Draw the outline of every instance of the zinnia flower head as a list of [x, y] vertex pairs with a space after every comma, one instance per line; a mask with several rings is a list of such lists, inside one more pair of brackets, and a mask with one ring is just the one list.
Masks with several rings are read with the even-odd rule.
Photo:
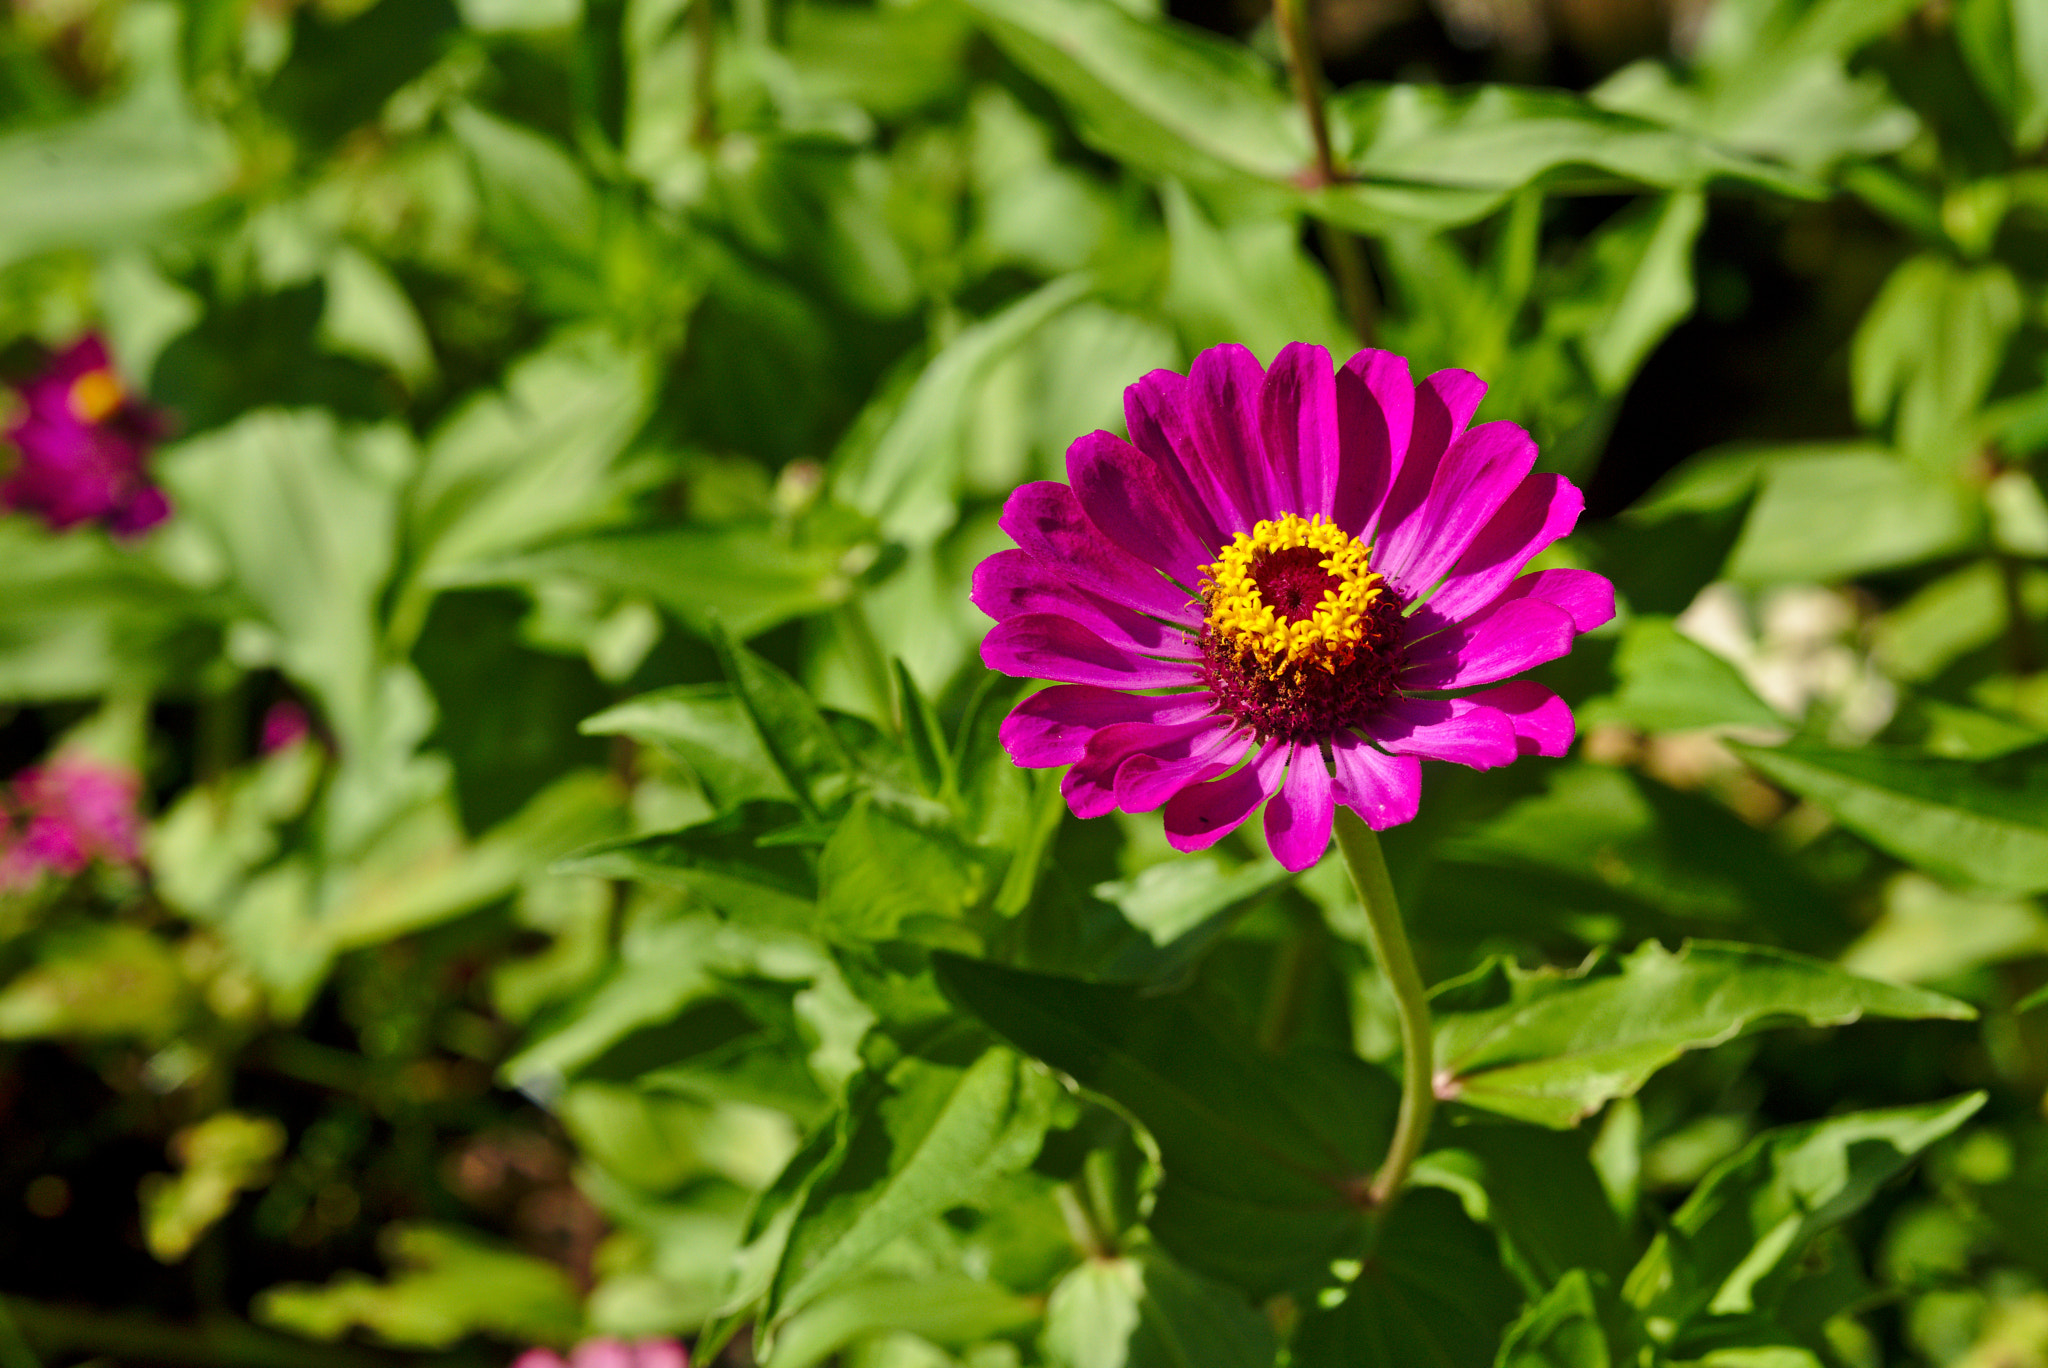
[[1340, 802], [1377, 830], [1412, 819], [1419, 803], [1421, 757], [1489, 769], [1525, 755], [1562, 755], [1574, 737], [1571, 711], [1548, 687], [1512, 676], [1567, 653], [1574, 638], [1613, 616], [1612, 584], [1576, 568], [1521, 573], [1537, 553], [1575, 526], [1584, 498], [1564, 477], [1532, 473], [1538, 451], [1526, 431], [1507, 421], [1467, 428], [1486, 387], [1471, 373], [1447, 369], [1414, 384], [1403, 357], [1368, 349], [1337, 368], [1323, 348], [1292, 343], [1266, 369], [1239, 345], [1201, 352], [1186, 375], [1156, 370], [1125, 390], [1129, 442], [1098, 430], [1068, 449], [1069, 484], [1029, 483], [1011, 494], [1000, 523], [1019, 546], [986, 559], [974, 573], [973, 601], [997, 623], [983, 643], [983, 661], [1005, 674], [1057, 682], [1019, 703], [1000, 728], [1004, 747], [1020, 766], [1072, 765], [1062, 789], [1076, 816], [1164, 809], [1165, 833], [1177, 850], [1200, 850], [1221, 839], [1264, 804], [1267, 841], [1283, 866], [1305, 870], [1324, 854]]
[[17, 465], [0, 486], [0, 505], [39, 513], [52, 528], [60, 531], [85, 521], [101, 521], [118, 535], [137, 535], [166, 518], [170, 505], [163, 491], [149, 481], [145, 468], [150, 451], [168, 428], [162, 414], [131, 395], [113, 370], [104, 340], [90, 333], [54, 358], [42, 373], [19, 388], [22, 410], [4, 434], [19, 455]]
[[141, 822], [137, 810], [141, 781], [132, 771], [73, 754], [59, 754], [47, 764], [26, 769], [16, 775], [0, 806], [0, 857], [0, 890], [31, 887], [47, 874], [68, 877], [80, 874], [95, 860], [113, 864], [132, 864], [140, 859]]

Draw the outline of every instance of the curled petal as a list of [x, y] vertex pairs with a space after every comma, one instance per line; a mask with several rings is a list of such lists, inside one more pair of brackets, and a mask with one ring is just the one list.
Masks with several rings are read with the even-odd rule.
[[1566, 654], [1577, 631], [1570, 617], [1561, 607], [1535, 599], [1513, 599], [1495, 605], [1412, 646], [1398, 682], [1403, 689], [1439, 689], [1472, 686], [1496, 682]]
[[997, 738], [1016, 764], [1030, 768], [1079, 762], [1089, 741], [1104, 728], [1126, 723], [1170, 725], [1194, 720], [1212, 711], [1214, 701], [1206, 694], [1143, 695], [1096, 685], [1073, 684], [1050, 687], [1023, 699], [1000, 724]]
[[1515, 733], [1518, 754], [1559, 757], [1568, 751], [1575, 734], [1575, 722], [1569, 707], [1554, 691], [1532, 680], [1516, 680], [1468, 696], [1465, 701], [1486, 705], [1499, 711], [1509, 722]]
[[1427, 604], [1427, 608], [1444, 619], [1457, 620], [1489, 604], [1507, 587], [1533, 556], [1573, 529], [1584, 508], [1583, 494], [1565, 478], [1552, 474], [1528, 475], [1473, 539]]
[[1208, 848], [1237, 828], [1281, 784], [1288, 748], [1285, 742], [1269, 742], [1246, 764], [1220, 778], [1187, 786], [1165, 804], [1163, 825], [1169, 844], [1178, 851], [1189, 852]]
[[1200, 621], [1200, 604], [1142, 560], [1109, 542], [1087, 517], [1071, 489], [1054, 482], [1032, 482], [1019, 487], [1009, 496], [999, 525], [1032, 557], [1067, 577], [1074, 585], [1143, 613], [1192, 625]]
[[1067, 616], [1051, 613], [1027, 614], [996, 625], [983, 640], [981, 658], [991, 668], [1014, 677], [1042, 679], [1064, 683], [1104, 685], [1120, 689], [1185, 688], [1197, 683], [1197, 668], [1189, 662], [1157, 660], [1111, 644]]
[[1413, 756], [1389, 756], [1350, 732], [1339, 732], [1332, 740], [1336, 800], [1355, 811], [1370, 829], [1380, 830], [1412, 820], [1418, 811], [1420, 792], [1420, 762]]
[[1219, 775], [1239, 763], [1251, 743], [1251, 734], [1227, 718], [1218, 718], [1178, 729], [1125, 760], [1117, 770], [1113, 784], [1117, 806], [1125, 812], [1142, 813], [1156, 809], [1185, 787]]
[[1440, 463], [1427, 497], [1415, 513], [1398, 522], [1383, 522], [1376, 564], [1410, 598], [1422, 595], [1447, 572], [1526, 477], [1536, 461], [1537, 449], [1526, 432], [1512, 423], [1496, 422], [1471, 430], [1458, 438]]
[[1439, 699], [1400, 698], [1362, 728], [1389, 753], [1460, 763], [1474, 769], [1487, 769], [1510, 763], [1520, 755], [1515, 730], [1507, 715], [1469, 698]]
[[1284, 786], [1268, 801], [1264, 821], [1268, 843], [1276, 859], [1287, 869], [1299, 872], [1317, 864], [1327, 848], [1332, 830], [1335, 803], [1332, 779], [1318, 743], [1306, 742], [1294, 745]]
[[1108, 433], [1097, 431], [1077, 439], [1068, 449], [1067, 464], [1072, 488], [1088, 518], [1112, 543], [1189, 587], [1199, 583], [1201, 567], [1214, 557], [1215, 546], [1204, 544], [1191, 530], [1179, 490], [1158, 465], [1129, 444]]
[[1282, 349], [1266, 374], [1260, 393], [1261, 425], [1275, 488], [1285, 497], [1280, 509], [1307, 517], [1314, 515], [1332, 516], [1341, 459], [1336, 380], [1331, 358], [1322, 347], [1292, 342]]
[[1170, 626], [1072, 585], [1056, 571], [1020, 549], [994, 553], [975, 568], [970, 595], [976, 606], [999, 623], [1031, 614], [1054, 614], [1069, 617], [1112, 645], [1143, 654], [1192, 659], [1200, 654], [1194, 638], [1185, 630]]
[[1612, 619], [1616, 607], [1612, 582], [1595, 572], [1571, 568], [1561, 568], [1541, 571], [1515, 579], [1503, 590], [1498, 601], [1528, 598], [1551, 603], [1569, 613], [1577, 632], [1591, 631]]

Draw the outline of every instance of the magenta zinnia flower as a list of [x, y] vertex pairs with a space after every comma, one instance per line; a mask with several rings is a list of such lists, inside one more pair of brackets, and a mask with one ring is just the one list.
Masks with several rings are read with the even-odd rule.
[[1236, 828], [1264, 802], [1267, 840], [1283, 866], [1304, 870], [1325, 852], [1339, 802], [1377, 830], [1412, 819], [1418, 807], [1421, 757], [1488, 769], [1527, 755], [1562, 755], [1574, 735], [1570, 709], [1546, 686], [1510, 677], [1566, 653], [1575, 637], [1613, 616], [1612, 585], [1595, 573], [1567, 568], [1521, 574], [1534, 555], [1573, 528], [1584, 501], [1563, 477], [1531, 473], [1538, 451], [1522, 428], [1503, 421], [1466, 429], [1486, 386], [1471, 373], [1447, 369], [1415, 385], [1401, 356], [1364, 350], [1338, 370], [1322, 348], [1291, 343], [1267, 370], [1242, 346], [1218, 346], [1197, 356], [1187, 376], [1155, 370], [1124, 393], [1130, 443], [1098, 430], [1069, 447], [1069, 485], [1035, 482], [1013, 492], [1000, 522], [1020, 548], [991, 556], [976, 569], [972, 598], [997, 623], [981, 649], [987, 665], [1012, 676], [1058, 681], [1017, 705], [999, 735], [1020, 766], [1072, 765], [1061, 787], [1076, 816], [1164, 809], [1165, 833], [1177, 850], [1203, 849]]
[[95, 860], [113, 864], [133, 864], [140, 859], [141, 820], [136, 809], [141, 789], [140, 777], [132, 771], [76, 755], [60, 754], [46, 764], [20, 771], [0, 801], [0, 890], [34, 886], [46, 874], [67, 877], [81, 873]]
[[60, 531], [84, 521], [102, 521], [117, 535], [136, 535], [161, 522], [170, 510], [166, 495], [148, 480], [145, 468], [151, 449], [167, 430], [163, 415], [132, 396], [113, 371], [105, 344], [97, 334], [89, 334], [53, 359], [45, 371], [19, 388], [22, 410], [4, 434], [19, 454], [18, 464], [0, 487], [0, 505], [39, 513], [52, 528]]

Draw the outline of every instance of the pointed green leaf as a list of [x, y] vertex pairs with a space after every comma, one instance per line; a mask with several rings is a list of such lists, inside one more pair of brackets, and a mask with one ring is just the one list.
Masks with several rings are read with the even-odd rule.
[[726, 810], [754, 800], [793, 801], [793, 792], [755, 729], [743, 702], [723, 685], [682, 685], [637, 696], [583, 721], [580, 730], [593, 735], [624, 735], [659, 748], [691, 770], [716, 806]]
[[1872, 749], [1844, 750], [1794, 744], [1776, 750], [1738, 745], [1737, 752], [1769, 779], [1814, 802], [1876, 846], [1940, 878], [1990, 890], [2025, 894], [2048, 890], [2048, 745], [2037, 745], [1988, 760], [1962, 760]]
[[1680, 632], [1668, 618], [1644, 616], [1632, 619], [1624, 629], [1613, 667], [1621, 687], [1610, 697], [1593, 702], [1581, 716], [1581, 725], [1589, 726], [1612, 720], [1648, 731], [1686, 730], [1714, 726], [1738, 726], [1784, 730], [1786, 721], [1758, 696], [1735, 667]]
[[812, 818], [849, 794], [857, 764], [848, 747], [813, 704], [808, 694], [788, 675], [747, 648], [728, 629], [714, 622], [710, 630], [728, 678], [763, 744], [797, 802]]
[[1014, 970], [941, 952], [933, 966], [947, 995], [1023, 1049], [1070, 1076], [1080, 1086], [1114, 1101], [1145, 1126], [1159, 1146], [1164, 1175], [1150, 1224], [1155, 1236], [1184, 1265], [1262, 1296], [1285, 1287], [1316, 1285], [1330, 1260], [1352, 1250], [1364, 1234], [1363, 1213], [1353, 1196], [1384, 1152], [1396, 1099], [1390, 1078], [1347, 1054], [1263, 1055], [1242, 1034], [1223, 1031], [1180, 998]]
[[809, 1193], [793, 1227], [772, 1287], [766, 1320], [776, 1323], [864, 1269], [883, 1248], [921, 1223], [953, 1207], [973, 1204], [992, 1180], [1022, 1168], [1037, 1155], [1059, 1090], [1051, 1078], [1007, 1049], [991, 1048], [964, 1069], [907, 1056], [852, 1103], [853, 1123], [845, 1163]]
[[749, 804], [718, 821], [672, 833], [660, 833], [586, 848], [555, 863], [551, 872], [637, 880], [688, 891], [735, 920], [753, 926], [809, 930], [816, 918], [817, 880], [807, 853], [788, 846], [763, 847], [759, 840], [763, 832], [788, 825], [796, 809], [781, 803]]
[[1306, 1368], [1492, 1368], [1501, 1336], [1522, 1300], [1512, 1278], [1501, 1266], [1493, 1236], [1467, 1216], [1453, 1196], [1424, 1188], [1406, 1193], [1384, 1222], [1372, 1254], [1349, 1284], [1326, 1295], [1303, 1317], [1292, 1344], [1292, 1363]]
[[1725, 1315], [1771, 1310], [1811, 1239], [1851, 1217], [1929, 1145], [1951, 1133], [1984, 1105], [1987, 1095], [1978, 1092], [1955, 1100], [1896, 1110], [1859, 1112], [1765, 1133], [1706, 1176], [1631, 1272], [1623, 1294], [1644, 1312], [1682, 1322], [1703, 1312]]
[[1051, 1368], [1272, 1368], [1277, 1349], [1271, 1323], [1238, 1293], [1183, 1270], [1156, 1248], [1142, 1247], [1127, 1256], [1088, 1259], [1068, 1273], [1052, 1291], [1046, 1305], [1042, 1347]]
[[1438, 1093], [1478, 1107], [1557, 1128], [1572, 1126], [1613, 1098], [1630, 1096], [1655, 1072], [1686, 1051], [1712, 1047], [1758, 1026], [1795, 1019], [1816, 1025], [1844, 1025], [1864, 1016], [1967, 1019], [1975, 1015], [1968, 1005], [1932, 992], [1857, 978], [1821, 961], [1759, 946], [1690, 941], [1674, 954], [1652, 940], [1619, 961], [1594, 960], [1575, 973], [1489, 968], [1441, 991], [1457, 1005], [1437, 1018]]

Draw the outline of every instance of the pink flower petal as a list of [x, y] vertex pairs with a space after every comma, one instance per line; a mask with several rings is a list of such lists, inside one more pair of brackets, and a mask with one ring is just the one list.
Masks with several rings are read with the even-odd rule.
[[1188, 662], [1155, 660], [1109, 643], [1069, 617], [1054, 613], [1035, 613], [998, 623], [984, 639], [980, 656], [989, 667], [1014, 677], [1134, 689], [1190, 687], [1197, 682], [1197, 668]]
[[1107, 432], [1095, 431], [1076, 440], [1068, 449], [1067, 466], [1072, 488], [1088, 518], [1112, 543], [1167, 574], [1191, 591], [1200, 583], [1202, 566], [1213, 560], [1216, 547], [1204, 544], [1191, 530], [1178, 489], [1156, 464], [1130, 445]]
[[1188, 785], [1220, 775], [1238, 763], [1252, 743], [1251, 733], [1227, 718], [1208, 719], [1160, 740], [1126, 759], [1117, 769], [1112, 786], [1118, 808], [1132, 814], [1155, 810]]
[[1159, 747], [1170, 747], [1175, 741], [1191, 733], [1201, 733], [1214, 726], [1229, 726], [1228, 719], [1207, 719], [1192, 723], [1161, 725], [1138, 723], [1113, 724], [1098, 731], [1088, 742], [1080, 759], [1075, 762], [1062, 782], [1062, 792], [1075, 816], [1088, 818], [1104, 815], [1118, 807], [1116, 781], [1120, 768], [1130, 760]]
[[1364, 539], [1376, 545], [1386, 532], [1408, 520], [1426, 502], [1438, 468], [1455, 439], [1462, 433], [1485, 394], [1485, 383], [1467, 372], [1446, 369], [1428, 377], [1413, 390], [1413, 414], [1407, 444], [1391, 487]]
[[1195, 639], [1188, 631], [1165, 624], [1081, 589], [1062, 578], [1058, 571], [1019, 549], [994, 553], [975, 568], [969, 596], [979, 609], [998, 622], [1033, 614], [1055, 614], [1068, 617], [1111, 644], [1137, 653], [1191, 659], [1201, 655]]
[[1208, 848], [1237, 828], [1281, 782], [1288, 747], [1282, 742], [1269, 742], [1250, 762], [1223, 777], [1184, 788], [1165, 804], [1163, 825], [1169, 844], [1178, 851], [1189, 852]]
[[1260, 394], [1261, 425], [1274, 486], [1285, 494], [1278, 511], [1332, 517], [1335, 511], [1335, 494], [1341, 461], [1336, 382], [1332, 361], [1323, 347], [1291, 342], [1281, 350], [1265, 377]]
[[1566, 654], [1577, 631], [1565, 609], [1531, 597], [1503, 601], [1408, 648], [1405, 666], [1397, 682], [1406, 690], [1442, 689], [1493, 683]]
[[1575, 721], [1569, 707], [1554, 691], [1532, 680], [1515, 680], [1468, 696], [1466, 701], [1483, 704], [1498, 710], [1514, 729], [1519, 754], [1558, 757], [1568, 752], [1575, 735]]
[[1167, 725], [1195, 720], [1213, 710], [1214, 700], [1208, 693], [1161, 695], [1136, 694], [1094, 685], [1058, 685], [1041, 691], [1021, 701], [999, 726], [998, 739], [1015, 763], [1028, 768], [1074, 763], [1080, 760], [1090, 739], [1103, 728], [1123, 723]]
[[1387, 495], [1407, 447], [1415, 400], [1415, 387], [1405, 359], [1390, 352], [1368, 349], [1355, 354], [1333, 378], [1340, 437], [1338, 481], [1333, 496], [1333, 517], [1339, 527], [1355, 537], [1364, 534]]
[[1287, 869], [1298, 872], [1310, 868], [1320, 860], [1330, 842], [1335, 806], [1333, 783], [1318, 743], [1302, 742], [1293, 747], [1285, 784], [1267, 803], [1264, 822], [1268, 843], [1276, 859]]
[[1440, 464], [1428, 495], [1417, 511], [1399, 522], [1383, 522], [1374, 564], [1402, 593], [1412, 599], [1425, 594], [1456, 562], [1532, 469], [1538, 454], [1534, 442], [1523, 429], [1511, 423], [1496, 422], [1471, 430], [1456, 440]]
[[1193, 439], [1192, 459], [1185, 448], [1182, 456], [1199, 491], [1210, 496], [1217, 505], [1247, 518], [1241, 528], [1226, 526], [1224, 531], [1249, 530], [1256, 521], [1286, 511], [1277, 506], [1280, 495], [1269, 478], [1259, 419], [1259, 398], [1265, 375], [1255, 356], [1243, 346], [1228, 344], [1207, 349], [1195, 357], [1188, 376], [1186, 427]]
[[1577, 632], [1591, 631], [1612, 619], [1616, 607], [1612, 582], [1595, 572], [1571, 568], [1559, 568], [1523, 575], [1509, 583], [1497, 601], [1503, 602], [1519, 598], [1530, 598], [1555, 604], [1570, 614]]
[[569, 1368], [636, 1368], [636, 1354], [633, 1348], [621, 1340], [607, 1337], [585, 1341], [574, 1349], [570, 1358]]
[[545, 1348], [536, 1347], [527, 1349], [512, 1361], [510, 1368], [566, 1368], [565, 1360], [555, 1351]]
[[1527, 476], [1480, 531], [1425, 606], [1443, 619], [1458, 620], [1494, 601], [1534, 555], [1572, 530], [1584, 509], [1583, 493], [1560, 475], [1534, 474]]
[[[1203, 464], [1195, 452], [1195, 441], [1188, 427], [1188, 378], [1175, 372], [1159, 368], [1127, 387], [1124, 396], [1126, 423], [1132, 445], [1151, 460], [1180, 489], [1192, 532], [1207, 546], [1219, 547], [1228, 542], [1244, 514], [1242, 510], [1225, 507], [1206, 483], [1198, 484], [1193, 473]], [[1243, 529], [1249, 531], [1250, 521], [1242, 522]]]
[[689, 1368], [688, 1355], [683, 1345], [676, 1339], [646, 1339], [637, 1344], [638, 1368]]
[[1365, 724], [1363, 730], [1389, 753], [1453, 762], [1477, 769], [1487, 769], [1510, 763], [1519, 755], [1515, 730], [1506, 714], [1467, 698], [1441, 699], [1402, 698]]
[[1055, 482], [1033, 482], [1019, 487], [1008, 499], [999, 524], [1024, 550], [1042, 563], [1066, 575], [1071, 583], [1137, 611], [1194, 625], [1200, 622], [1201, 606], [1145, 562], [1107, 541], [1088, 519], [1071, 489]]
[[1356, 812], [1369, 828], [1380, 830], [1412, 820], [1418, 811], [1420, 792], [1420, 762], [1413, 756], [1388, 756], [1350, 732], [1341, 732], [1332, 739], [1336, 800]]

